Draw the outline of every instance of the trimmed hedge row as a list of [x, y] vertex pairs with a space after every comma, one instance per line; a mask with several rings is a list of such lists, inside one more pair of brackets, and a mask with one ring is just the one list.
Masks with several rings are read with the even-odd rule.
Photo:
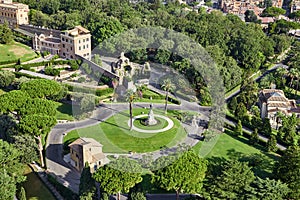
[[16, 60], [12, 60], [0, 61], [0, 65], [12, 64], [16, 64], [18, 61], [18, 59], [14, 59]]
[[79, 199], [78, 195], [76, 194], [68, 188], [67, 188], [59, 182], [51, 175], [49, 174], [47, 174], [48, 181], [51, 183], [60, 194], [60, 195], [64, 197], [64, 199], [69, 200]]

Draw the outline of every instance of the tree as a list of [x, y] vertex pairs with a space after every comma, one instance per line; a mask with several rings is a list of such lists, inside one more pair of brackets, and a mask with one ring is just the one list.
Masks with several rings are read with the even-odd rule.
[[144, 194], [144, 193], [136, 191], [135, 191], [131, 193], [130, 196], [129, 200], [146, 200], [146, 198]]
[[21, 200], [26, 200], [26, 193], [24, 187], [21, 187], [19, 192], [18, 195], [18, 199]]
[[221, 169], [215, 169], [214, 174], [210, 175], [205, 187], [207, 196], [213, 199], [243, 199], [244, 194], [250, 189], [250, 185], [253, 181], [255, 177], [253, 172], [252, 172], [250, 167], [249, 167], [247, 162], [242, 162], [235, 160], [229, 160], [223, 161], [218, 167]]
[[300, 18], [300, 10], [298, 10], [292, 13], [290, 13], [289, 18], [294, 19], [296, 19], [294, 20], [299, 22]]
[[253, 10], [247, 10], [245, 13], [245, 21], [248, 22], [252, 22], [257, 23], [258, 21], [258, 19]]
[[[90, 167], [88, 163], [85, 163], [85, 166], [81, 174], [80, 180], [79, 191], [80, 198], [81, 200], [84, 196], [84, 199], [88, 199], [89, 197], [91, 200], [94, 195], [96, 190], [95, 186], [95, 182], [92, 177], [92, 175], [90, 171]], [[91, 199], [90, 197], [91, 195]]]
[[237, 136], [244, 134], [243, 133], [242, 125], [241, 120], [238, 120], [238, 122], [235, 127], [234, 131]]
[[16, 149], [13, 145], [6, 142], [0, 139], [0, 150], [1, 148], [0, 155], [0, 199], [2, 200], [13, 199], [16, 194], [16, 184], [23, 182], [26, 178], [23, 175], [23, 165], [20, 161], [20, 157], [21, 155], [18, 149]]
[[38, 140], [38, 144], [40, 156], [41, 166], [44, 167], [43, 150], [43, 143], [42, 141], [50, 131], [53, 126], [57, 123], [56, 118], [52, 116], [43, 115], [39, 114], [36, 114], [32, 115], [28, 115], [22, 118], [19, 123], [18, 125], [18, 129], [23, 133], [32, 135], [34, 138]]
[[171, 190], [175, 190], [177, 199], [179, 199], [179, 193], [196, 193], [200, 191], [203, 185], [203, 183], [207, 169], [207, 161], [201, 158], [192, 151], [188, 151], [183, 154], [171, 164], [165, 167], [154, 172], [153, 181], [157, 183], [160, 187], [165, 189], [169, 191]]
[[138, 183], [142, 181], [141, 172], [140, 170], [136, 171], [140, 167], [136, 161], [127, 159], [125, 158], [121, 158], [120, 160], [116, 160], [112, 161], [109, 165], [103, 165], [105, 166], [99, 168], [93, 175], [93, 177], [96, 181], [100, 183], [100, 188], [101, 192], [105, 192], [109, 194], [118, 194], [118, 200], [120, 200], [120, 192], [124, 192], [128, 193], [130, 188], [134, 186]]
[[14, 81], [15, 77], [14, 73], [13, 73], [9, 71], [0, 71], [0, 88], [4, 88], [8, 86]]
[[172, 83], [170, 79], [166, 79], [163, 81], [163, 85], [161, 86], [164, 91], [166, 91], [165, 104], [165, 109], [164, 107], [165, 113], [167, 113], [167, 108], [168, 100], [169, 92], [171, 92], [175, 89], [175, 85]]
[[90, 112], [94, 110], [95, 108], [95, 96], [91, 95], [92, 94], [89, 94], [85, 95], [81, 98], [80, 103], [80, 108], [81, 112]]
[[266, 136], [270, 136], [272, 133], [272, 128], [270, 123], [270, 119], [268, 118], [264, 118], [263, 121], [261, 129], [261, 133]]
[[130, 118], [130, 130], [132, 130], [133, 124], [133, 119], [132, 106], [134, 101], [136, 97], [136, 95], [134, 91], [132, 90], [128, 90], [126, 94], [126, 100], [129, 104]]
[[272, 7], [272, 0], [264, 0], [264, 6], [265, 8]]
[[247, 194], [247, 199], [251, 199], [255, 200], [256, 199], [267, 200], [271, 200], [275, 199], [278, 200], [282, 200], [286, 199], [288, 192], [289, 194], [289, 189], [287, 184], [283, 183], [279, 180], [272, 180], [268, 178], [264, 179], [262, 179], [258, 177], [255, 178], [257, 179], [253, 182], [250, 194]]
[[276, 7], [269, 7], [267, 8], [263, 11], [262, 16], [269, 17], [274, 17], [278, 18], [279, 15], [283, 15], [287, 12], [284, 9]]
[[5, 23], [0, 25], [0, 44], [10, 44], [13, 40], [13, 34], [7, 23], [5, 21]]
[[270, 137], [270, 138], [267, 143], [267, 147], [266, 145], [268, 151], [271, 152], [276, 152], [277, 150], [277, 143], [276, 136], [272, 134]]
[[29, 96], [33, 98], [45, 98], [49, 99], [60, 93], [61, 89], [62, 91], [62, 86], [58, 83], [55, 81], [44, 79], [35, 79], [28, 82], [25, 82], [21, 84], [21, 90], [27, 93], [28, 93]]
[[275, 177], [279, 178], [283, 182], [288, 184], [289, 188], [291, 189], [289, 195], [287, 196], [291, 199], [299, 199], [300, 197], [300, 187], [299, 189], [300, 181], [300, 164], [299, 166], [300, 160], [300, 147], [292, 146], [287, 149], [284, 153], [284, 154], [280, 159], [277, 165], [274, 170]]
[[255, 144], [259, 141], [258, 130], [256, 127], [250, 137], [250, 140], [249, 140], [251, 144]]
[[34, 139], [29, 135], [25, 134], [26, 135], [18, 135], [13, 137], [14, 141], [14, 144], [15, 148], [20, 149], [22, 149], [21, 154], [22, 155], [20, 161], [20, 162], [24, 164], [28, 164], [34, 161], [38, 160], [38, 147]]

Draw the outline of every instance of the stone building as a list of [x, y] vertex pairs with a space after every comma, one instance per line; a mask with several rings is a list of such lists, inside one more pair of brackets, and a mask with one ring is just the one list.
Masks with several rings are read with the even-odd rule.
[[79, 138], [73, 142], [69, 145], [70, 149], [70, 164], [74, 167], [80, 172], [81, 172], [85, 165], [85, 163], [88, 163], [90, 167], [92, 173], [99, 167], [104, 165], [105, 164], [109, 161], [105, 156], [102, 151], [102, 145], [98, 142], [95, 140], [91, 138]]
[[29, 24], [29, 20], [28, 15], [29, 9], [28, 5], [22, 4], [23, 3], [12, 2], [12, 0], [0, 0], [0, 24], [7, 22], [10, 27], [16, 27], [19, 25], [25, 24]]
[[[251, 10], [258, 16], [263, 12], [264, 8], [262, 8], [258, 5], [261, 5], [265, 2], [262, 0], [219, 0], [219, 4], [222, 11], [226, 13], [229, 13], [239, 15], [244, 15], [247, 10]], [[272, 6], [281, 8], [283, 3], [283, 0], [273, 0], [272, 2]]]
[[81, 26], [77, 26], [73, 29], [61, 32], [59, 36], [53, 36], [51, 31], [49, 31], [48, 35], [46, 34], [35, 35], [33, 39], [33, 49], [40, 51], [47, 51], [55, 55], [55, 54], [59, 55], [63, 58], [71, 59], [75, 59], [77, 54], [78, 55], [87, 59], [90, 60], [91, 56], [91, 35], [89, 31]]
[[86, 29], [81, 26], [76, 26], [74, 29], [68, 30], [61, 33], [61, 47], [60, 56], [66, 58], [73, 59], [78, 55], [90, 60], [91, 56], [91, 36], [90, 31]]
[[277, 119], [277, 113], [280, 112], [284, 114], [284, 115], [291, 116], [294, 112], [298, 118], [299, 117], [300, 111], [296, 104], [295, 100], [286, 98], [284, 93], [282, 90], [274, 89], [265, 89], [260, 91], [259, 96], [259, 105], [261, 113], [261, 118], [268, 118], [270, 119], [270, 123], [272, 124], [276, 123]]

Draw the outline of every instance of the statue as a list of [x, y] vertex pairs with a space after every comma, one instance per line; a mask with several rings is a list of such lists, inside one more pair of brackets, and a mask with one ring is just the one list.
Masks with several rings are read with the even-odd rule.
[[[151, 101], [150, 107], [149, 114], [148, 112], [148, 117], [145, 123], [147, 125], [153, 125], [157, 124], [157, 120], [155, 120], [153, 110], [153, 105]], [[152, 96], [150, 99], [152, 100]]]

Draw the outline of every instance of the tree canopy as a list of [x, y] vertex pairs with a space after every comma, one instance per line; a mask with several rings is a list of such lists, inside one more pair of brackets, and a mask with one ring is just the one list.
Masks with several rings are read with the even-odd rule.
[[203, 183], [207, 169], [207, 162], [201, 158], [192, 151], [188, 151], [179, 156], [173, 163], [165, 167], [154, 172], [153, 180], [161, 187], [169, 191], [175, 190], [177, 194], [181, 192], [186, 193], [197, 193], [202, 189]]
[[51, 98], [55, 97], [55, 95], [59, 94], [62, 89], [62, 86], [58, 83], [55, 81], [44, 79], [35, 79], [27, 82], [22, 83], [21, 86], [21, 91], [23, 91], [27, 93], [30, 97], [35, 98]]

